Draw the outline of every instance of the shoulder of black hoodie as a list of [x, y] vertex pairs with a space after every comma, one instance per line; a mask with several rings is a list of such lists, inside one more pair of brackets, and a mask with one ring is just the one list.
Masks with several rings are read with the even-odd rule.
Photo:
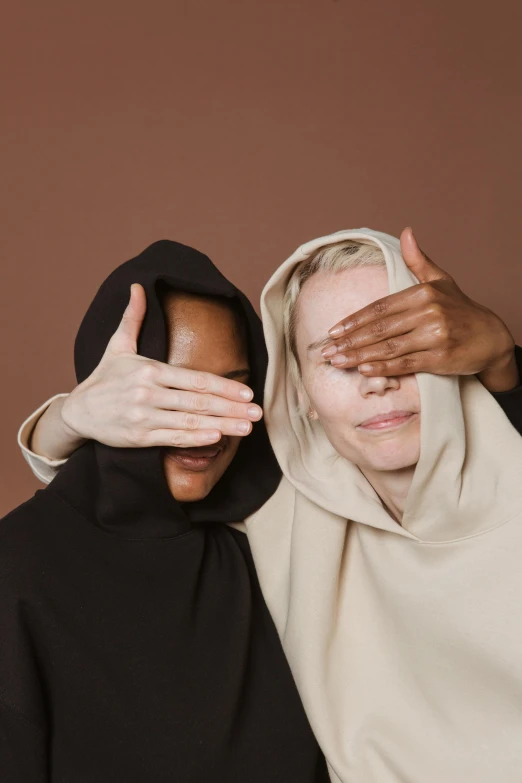
[[[503, 409], [510, 421], [522, 436], [522, 384], [511, 390], [503, 392], [492, 393], [492, 395]], [[520, 379], [522, 379], [522, 348], [516, 345], [515, 350], [515, 355]]]
[[47, 491], [39, 490], [34, 496], [16, 508], [0, 520], [0, 600], [16, 599], [23, 600], [31, 596], [39, 595], [53, 573], [60, 547], [60, 500]]
[[39, 608], [44, 604], [82, 602], [74, 578], [67, 579], [67, 591], [63, 586], [64, 577], [79, 571], [84, 548], [86, 557], [101, 534], [78, 515], [74, 515], [61, 499], [47, 489], [37, 491], [35, 495], [0, 520], [0, 783], [35, 783], [48, 778], [38, 776], [43, 768], [45, 737], [48, 726], [48, 709], [42, 672], [42, 651], [36, 642], [39, 632]]
[[48, 722], [46, 702], [40, 667], [30, 628], [30, 606], [39, 591], [38, 583], [45, 579], [45, 559], [40, 551], [41, 536], [49, 532], [49, 526], [45, 524], [43, 502], [37, 495], [0, 520], [0, 779], [5, 783], [44, 783], [48, 780], [47, 773]]

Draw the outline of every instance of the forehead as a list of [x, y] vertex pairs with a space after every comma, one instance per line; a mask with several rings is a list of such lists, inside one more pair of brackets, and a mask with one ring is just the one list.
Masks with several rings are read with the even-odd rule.
[[248, 367], [247, 356], [248, 352], [243, 325], [238, 315], [225, 301], [182, 294], [170, 294], [165, 298], [164, 307], [167, 322], [168, 344], [168, 363], [223, 375], [238, 369], [240, 363], [242, 368]]
[[300, 350], [306, 341], [305, 349], [309, 343], [318, 341], [327, 336], [328, 330], [341, 320], [380, 298], [387, 296], [389, 292], [386, 267], [370, 266], [334, 272], [319, 271], [303, 284], [297, 305], [296, 341]]

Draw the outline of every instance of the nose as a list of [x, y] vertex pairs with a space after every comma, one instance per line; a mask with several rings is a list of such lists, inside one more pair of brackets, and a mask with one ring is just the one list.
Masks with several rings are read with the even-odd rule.
[[360, 375], [360, 391], [363, 397], [367, 397], [372, 394], [383, 396], [388, 390], [398, 390], [400, 387], [400, 382], [398, 377], [391, 376], [389, 377], [382, 376], [370, 377]]

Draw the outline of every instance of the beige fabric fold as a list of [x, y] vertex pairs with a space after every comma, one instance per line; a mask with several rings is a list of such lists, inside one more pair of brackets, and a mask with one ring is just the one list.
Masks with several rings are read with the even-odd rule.
[[359, 469], [335, 453], [319, 423], [298, 415], [297, 398], [287, 371], [282, 321], [282, 304], [285, 287], [294, 267], [322, 246], [350, 238], [380, 247], [385, 257], [391, 294], [417, 282], [402, 260], [398, 239], [364, 228], [325, 236], [301, 246], [274, 274], [263, 291], [262, 312], [270, 360], [265, 395], [265, 415], [271, 441], [285, 476], [277, 492], [246, 524], [261, 584], [313, 728], [329, 762], [332, 780], [350, 783], [521, 783], [522, 767], [522, 441], [494, 399], [474, 377], [455, 378], [418, 374], [421, 402], [421, 454], [407, 500], [402, 527], [392, 519]]
[[67, 393], [60, 393], [50, 398], [25, 419], [18, 430], [17, 441], [20, 448], [25, 459], [29, 465], [34, 475], [43, 483], [49, 484], [57, 474], [62, 466], [68, 459], [51, 459], [32, 451], [29, 447], [31, 437], [37, 422], [54, 401], [60, 398], [69, 396]]

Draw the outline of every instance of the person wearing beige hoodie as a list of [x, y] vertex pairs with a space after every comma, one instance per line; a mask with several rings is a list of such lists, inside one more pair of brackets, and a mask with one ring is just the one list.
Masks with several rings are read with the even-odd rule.
[[522, 474], [522, 445], [515, 429], [483, 385], [475, 377], [444, 377], [426, 373], [370, 377], [346, 365], [326, 336], [333, 321], [417, 283], [402, 257], [397, 239], [364, 228], [323, 237], [299, 248], [277, 271], [264, 289], [262, 309], [270, 360], [265, 399], [265, 415], [272, 444], [285, 476], [275, 495], [246, 524], [262, 587], [314, 730], [328, 760], [332, 780], [347, 783], [424, 783], [461, 781], [464, 775], [478, 783], [492, 780], [494, 773], [508, 783], [516, 780], [522, 757], [515, 746], [522, 705], [522, 677], [516, 675], [522, 640], [517, 628], [517, 519], [522, 501], [518, 488]]
[[357, 310], [380, 298], [385, 290], [395, 293], [417, 283], [401, 257], [399, 241], [385, 234], [365, 229], [335, 233], [303, 245], [276, 271], [262, 294], [262, 316], [270, 360], [263, 406], [270, 439], [285, 478], [273, 497], [246, 523], [260, 581], [313, 728], [329, 762], [332, 780], [344, 783], [493, 783], [519, 783], [522, 769], [522, 569], [522, 443], [515, 428], [476, 377], [442, 377], [426, 373], [395, 378], [364, 378], [360, 373], [333, 366], [324, 335], [332, 319], [341, 318], [346, 305]]

